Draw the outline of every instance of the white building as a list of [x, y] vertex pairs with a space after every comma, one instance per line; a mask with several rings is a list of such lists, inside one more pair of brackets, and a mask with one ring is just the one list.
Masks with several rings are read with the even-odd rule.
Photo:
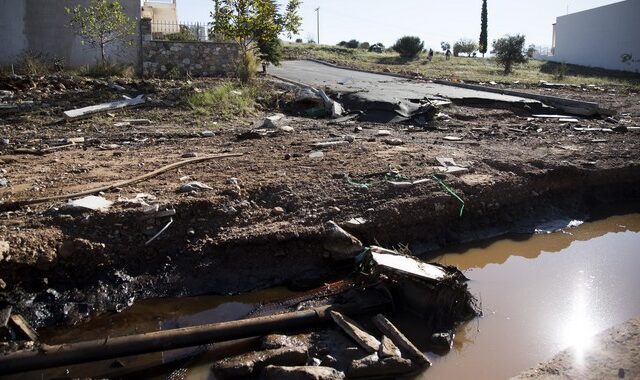
[[610, 69], [640, 72], [640, 0], [627, 0], [621, 2], [559, 17], [553, 27], [553, 37], [551, 55], [540, 57], [547, 60], [587, 66]]

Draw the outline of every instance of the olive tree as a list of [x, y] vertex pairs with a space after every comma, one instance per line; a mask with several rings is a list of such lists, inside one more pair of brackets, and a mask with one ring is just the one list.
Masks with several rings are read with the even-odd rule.
[[493, 48], [492, 55], [494, 53], [497, 64], [503, 66], [505, 74], [511, 73], [514, 64], [524, 63], [527, 62], [524, 45], [525, 45], [525, 35], [518, 35], [510, 36], [508, 35], [493, 42]]
[[476, 51], [478, 50], [478, 44], [474, 41], [470, 39], [461, 39], [454, 44], [453, 48], [453, 52], [456, 57], [461, 53], [467, 53], [469, 57]]
[[100, 49], [102, 64], [106, 64], [106, 48], [110, 45], [114, 43], [120, 42], [128, 44], [133, 44], [130, 38], [134, 33], [136, 23], [125, 14], [119, 0], [91, 0], [86, 7], [78, 5], [73, 8], [65, 8], [66, 12], [70, 15], [70, 20], [69, 25], [82, 40], [83, 44], [87, 43], [92, 46]]
[[214, 0], [214, 10], [211, 14], [212, 19], [210, 33], [235, 42], [239, 47], [241, 58], [238, 74], [242, 82], [247, 83], [255, 73], [255, 55], [259, 54], [263, 62], [277, 64], [279, 59], [279, 34], [287, 32], [289, 39], [293, 34], [297, 34], [301, 24], [301, 19], [298, 13], [301, 0], [289, 0], [285, 10], [281, 12], [279, 6], [275, 0]]

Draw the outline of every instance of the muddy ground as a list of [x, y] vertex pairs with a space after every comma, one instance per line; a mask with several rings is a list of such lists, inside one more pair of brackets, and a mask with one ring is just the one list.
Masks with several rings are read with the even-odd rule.
[[[64, 209], [65, 201], [47, 202], [0, 213], [0, 241], [5, 241], [0, 268], [4, 300], [14, 305], [36, 326], [75, 322], [105, 310], [122, 310], [137, 298], [239, 292], [283, 284], [295, 288], [308, 288], [352, 270], [351, 264], [337, 265], [323, 248], [324, 223], [332, 219], [366, 243], [396, 246], [409, 243], [414, 253], [424, 253], [445, 245], [505, 233], [524, 220], [563, 213], [584, 214], [605, 203], [639, 199], [640, 191], [640, 131], [578, 132], [573, 127], [607, 128], [640, 126], [640, 96], [623, 88], [571, 87], [556, 89], [530, 87], [527, 91], [594, 101], [617, 112], [615, 124], [598, 117], [568, 123], [530, 118], [526, 110], [452, 105], [441, 110], [445, 114], [424, 129], [404, 124], [332, 123], [328, 120], [289, 116], [282, 125], [293, 127], [293, 132], [278, 130], [266, 137], [244, 140], [238, 138], [276, 109], [265, 109], [254, 117], [225, 120], [192, 112], [178, 103], [186, 82], [121, 80], [118, 89], [108, 82], [60, 77], [0, 81], [0, 89], [15, 91], [21, 108], [3, 113], [0, 122], [1, 151], [0, 164], [8, 186], [0, 188], [0, 201], [5, 202], [77, 192], [137, 176], [188, 158], [220, 153], [244, 153], [241, 157], [225, 158], [188, 165], [139, 183], [106, 192], [103, 197], [116, 202], [108, 211], [93, 212]], [[141, 93], [148, 94], [151, 101], [144, 107], [103, 114], [76, 121], [60, 122], [64, 110]], [[442, 181], [465, 202], [461, 217], [461, 203], [433, 178], [438, 157], [448, 157], [471, 170], [462, 174], [438, 174]], [[84, 137], [84, 143], [38, 155], [16, 152], [16, 148], [53, 146], [73, 137]], [[175, 215], [150, 214], [132, 199], [142, 193], [152, 195], [158, 211], [175, 210]], [[349, 134], [351, 143], [320, 149], [311, 147], [312, 143]], [[200, 181], [212, 189], [184, 193], [179, 191], [182, 183]], [[150, 125], [114, 126], [125, 119], [150, 119]], [[400, 181], [431, 179], [408, 187], [395, 186], [386, 180]], [[216, 79], [195, 80], [189, 85], [204, 88], [215, 86]], [[153, 243], [144, 244], [170, 221], [174, 221]], [[391, 136], [378, 137], [379, 129], [391, 130]], [[365, 222], [355, 226], [346, 222], [359, 217]], [[402, 140], [402, 145], [389, 145], [389, 138]], [[461, 141], [447, 141], [444, 136], [462, 137]], [[310, 153], [322, 150], [322, 158]]]

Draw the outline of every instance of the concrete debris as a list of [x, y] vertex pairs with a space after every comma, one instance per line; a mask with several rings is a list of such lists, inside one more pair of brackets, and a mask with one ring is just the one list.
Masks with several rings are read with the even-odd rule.
[[456, 163], [453, 158], [443, 157], [436, 157], [436, 161], [441, 165], [435, 168], [441, 172], [451, 174], [456, 174], [465, 173], [469, 171], [468, 167], [464, 167]]
[[201, 182], [195, 181], [186, 184], [182, 184], [179, 189], [179, 192], [186, 193], [188, 193], [194, 191], [212, 190], [213, 188]]
[[372, 377], [391, 377], [406, 374], [415, 370], [413, 363], [409, 360], [398, 357], [391, 357], [383, 359], [379, 359], [377, 352], [362, 359], [353, 361], [347, 373], [349, 378]]
[[318, 158], [322, 158], [324, 157], [324, 153], [321, 151], [314, 151], [309, 154], [309, 158], [313, 158], [317, 159]]
[[289, 126], [282, 126], [277, 129], [279, 130], [286, 133], [293, 133], [295, 131], [293, 127]]
[[282, 123], [284, 120], [286, 116], [284, 114], [280, 113], [276, 113], [265, 118], [262, 123], [262, 128], [273, 129], [275, 129], [282, 125]]
[[385, 139], [384, 142], [385, 144], [395, 146], [399, 146], [404, 144], [404, 141], [398, 138], [393, 138], [391, 139]]
[[261, 379], [266, 380], [341, 380], [345, 378], [345, 374], [342, 372], [330, 367], [318, 366], [292, 366], [288, 367], [280, 366], [275, 366], [269, 365], [261, 372]]
[[372, 245], [369, 249], [373, 263], [379, 267], [388, 270], [402, 273], [406, 275], [413, 276], [423, 280], [432, 281], [438, 281], [442, 280], [447, 276], [447, 272], [442, 267], [423, 262], [411, 257], [398, 254], [394, 251]]
[[421, 350], [420, 350], [385, 317], [381, 314], [377, 314], [372, 320], [375, 326], [398, 347], [409, 355], [407, 356], [417, 363], [423, 366], [430, 366], [431, 364], [429, 360]]
[[355, 237], [344, 230], [333, 221], [330, 221], [325, 224], [325, 236], [323, 244], [324, 248], [331, 253], [332, 259], [337, 260], [351, 259], [361, 252], [364, 248], [362, 243]]
[[390, 338], [385, 335], [383, 335], [380, 346], [377, 352], [379, 357], [383, 359], [389, 357], [402, 357], [401, 352], [397, 346], [393, 342]]
[[82, 198], [68, 201], [63, 208], [66, 210], [83, 210], [102, 211], [106, 211], [112, 206], [113, 202], [109, 201], [101, 196], [87, 196]]
[[306, 347], [286, 347], [277, 349], [262, 351], [256, 351], [224, 359], [215, 363], [212, 368], [215, 373], [227, 377], [234, 378], [246, 376], [259, 373], [264, 368], [270, 365], [281, 366], [301, 366], [306, 364], [308, 357]]
[[548, 114], [536, 114], [532, 115], [533, 118], [552, 119], [571, 119], [572, 117], [573, 116], [562, 115], [552, 114], [546, 115]]
[[356, 322], [336, 311], [330, 311], [330, 314], [335, 323], [350, 337], [360, 346], [369, 353], [376, 353], [380, 347], [381, 342], [361, 328]]
[[64, 113], [65, 118], [70, 119], [76, 119], [89, 116], [93, 114], [119, 109], [138, 106], [146, 102], [144, 95], [140, 95], [135, 98], [111, 102], [82, 108], [66, 111]]
[[387, 136], [391, 135], [391, 131], [390, 130], [382, 129], [377, 131], [376, 136], [383, 137], [383, 136]]

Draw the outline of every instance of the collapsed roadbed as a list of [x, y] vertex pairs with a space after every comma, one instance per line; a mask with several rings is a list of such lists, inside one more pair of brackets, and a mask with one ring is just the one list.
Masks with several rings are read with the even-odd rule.
[[[640, 199], [639, 140], [640, 96], [624, 89], [527, 89], [545, 94], [556, 92], [590, 101], [619, 112], [614, 117], [550, 118], [488, 105], [443, 105], [429, 115], [427, 126], [414, 124], [380, 124], [366, 121], [315, 119], [296, 116], [257, 117], [218, 123], [180, 107], [176, 100], [179, 84], [159, 81], [150, 95], [150, 83], [122, 82], [114, 86], [108, 83], [48, 78], [11, 82], [17, 101], [1, 122], [2, 152], [0, 245], [2, 298], [36, 327], [78, 323], [102, 312], [122, 310], [141, 298], [242, 292], [279, 285], [305, 290], [352, 271], [352, 260], [364, 246], [378, 244], [392, 248], [408, 244], [413, 254], [425, 254], [441, 246], [500, 235], [522, 227], [524, 222], [563, 215], [586, 215], [598, 205]], [[132, 99], [144, 92], [149, 101], [135, 109], [127, 108], [85, 118], [60, 121], [64, 111], [116, 100], [123, 90]], [[56, 197], [94, 189], [93, 197], [68, 200]], [[334, 234], [337, 226], [351, 233], [363, 246]], [[221, 155], [225, 157], [173, 166], [183, 161]], [[201, 80], [197, 87], [216, 86], [216, 81]], [[33, 86], [46, 89], [39, 93], [32, 92]], [[27, 204], [35, 198], [45, 198], [42, 202]]]

